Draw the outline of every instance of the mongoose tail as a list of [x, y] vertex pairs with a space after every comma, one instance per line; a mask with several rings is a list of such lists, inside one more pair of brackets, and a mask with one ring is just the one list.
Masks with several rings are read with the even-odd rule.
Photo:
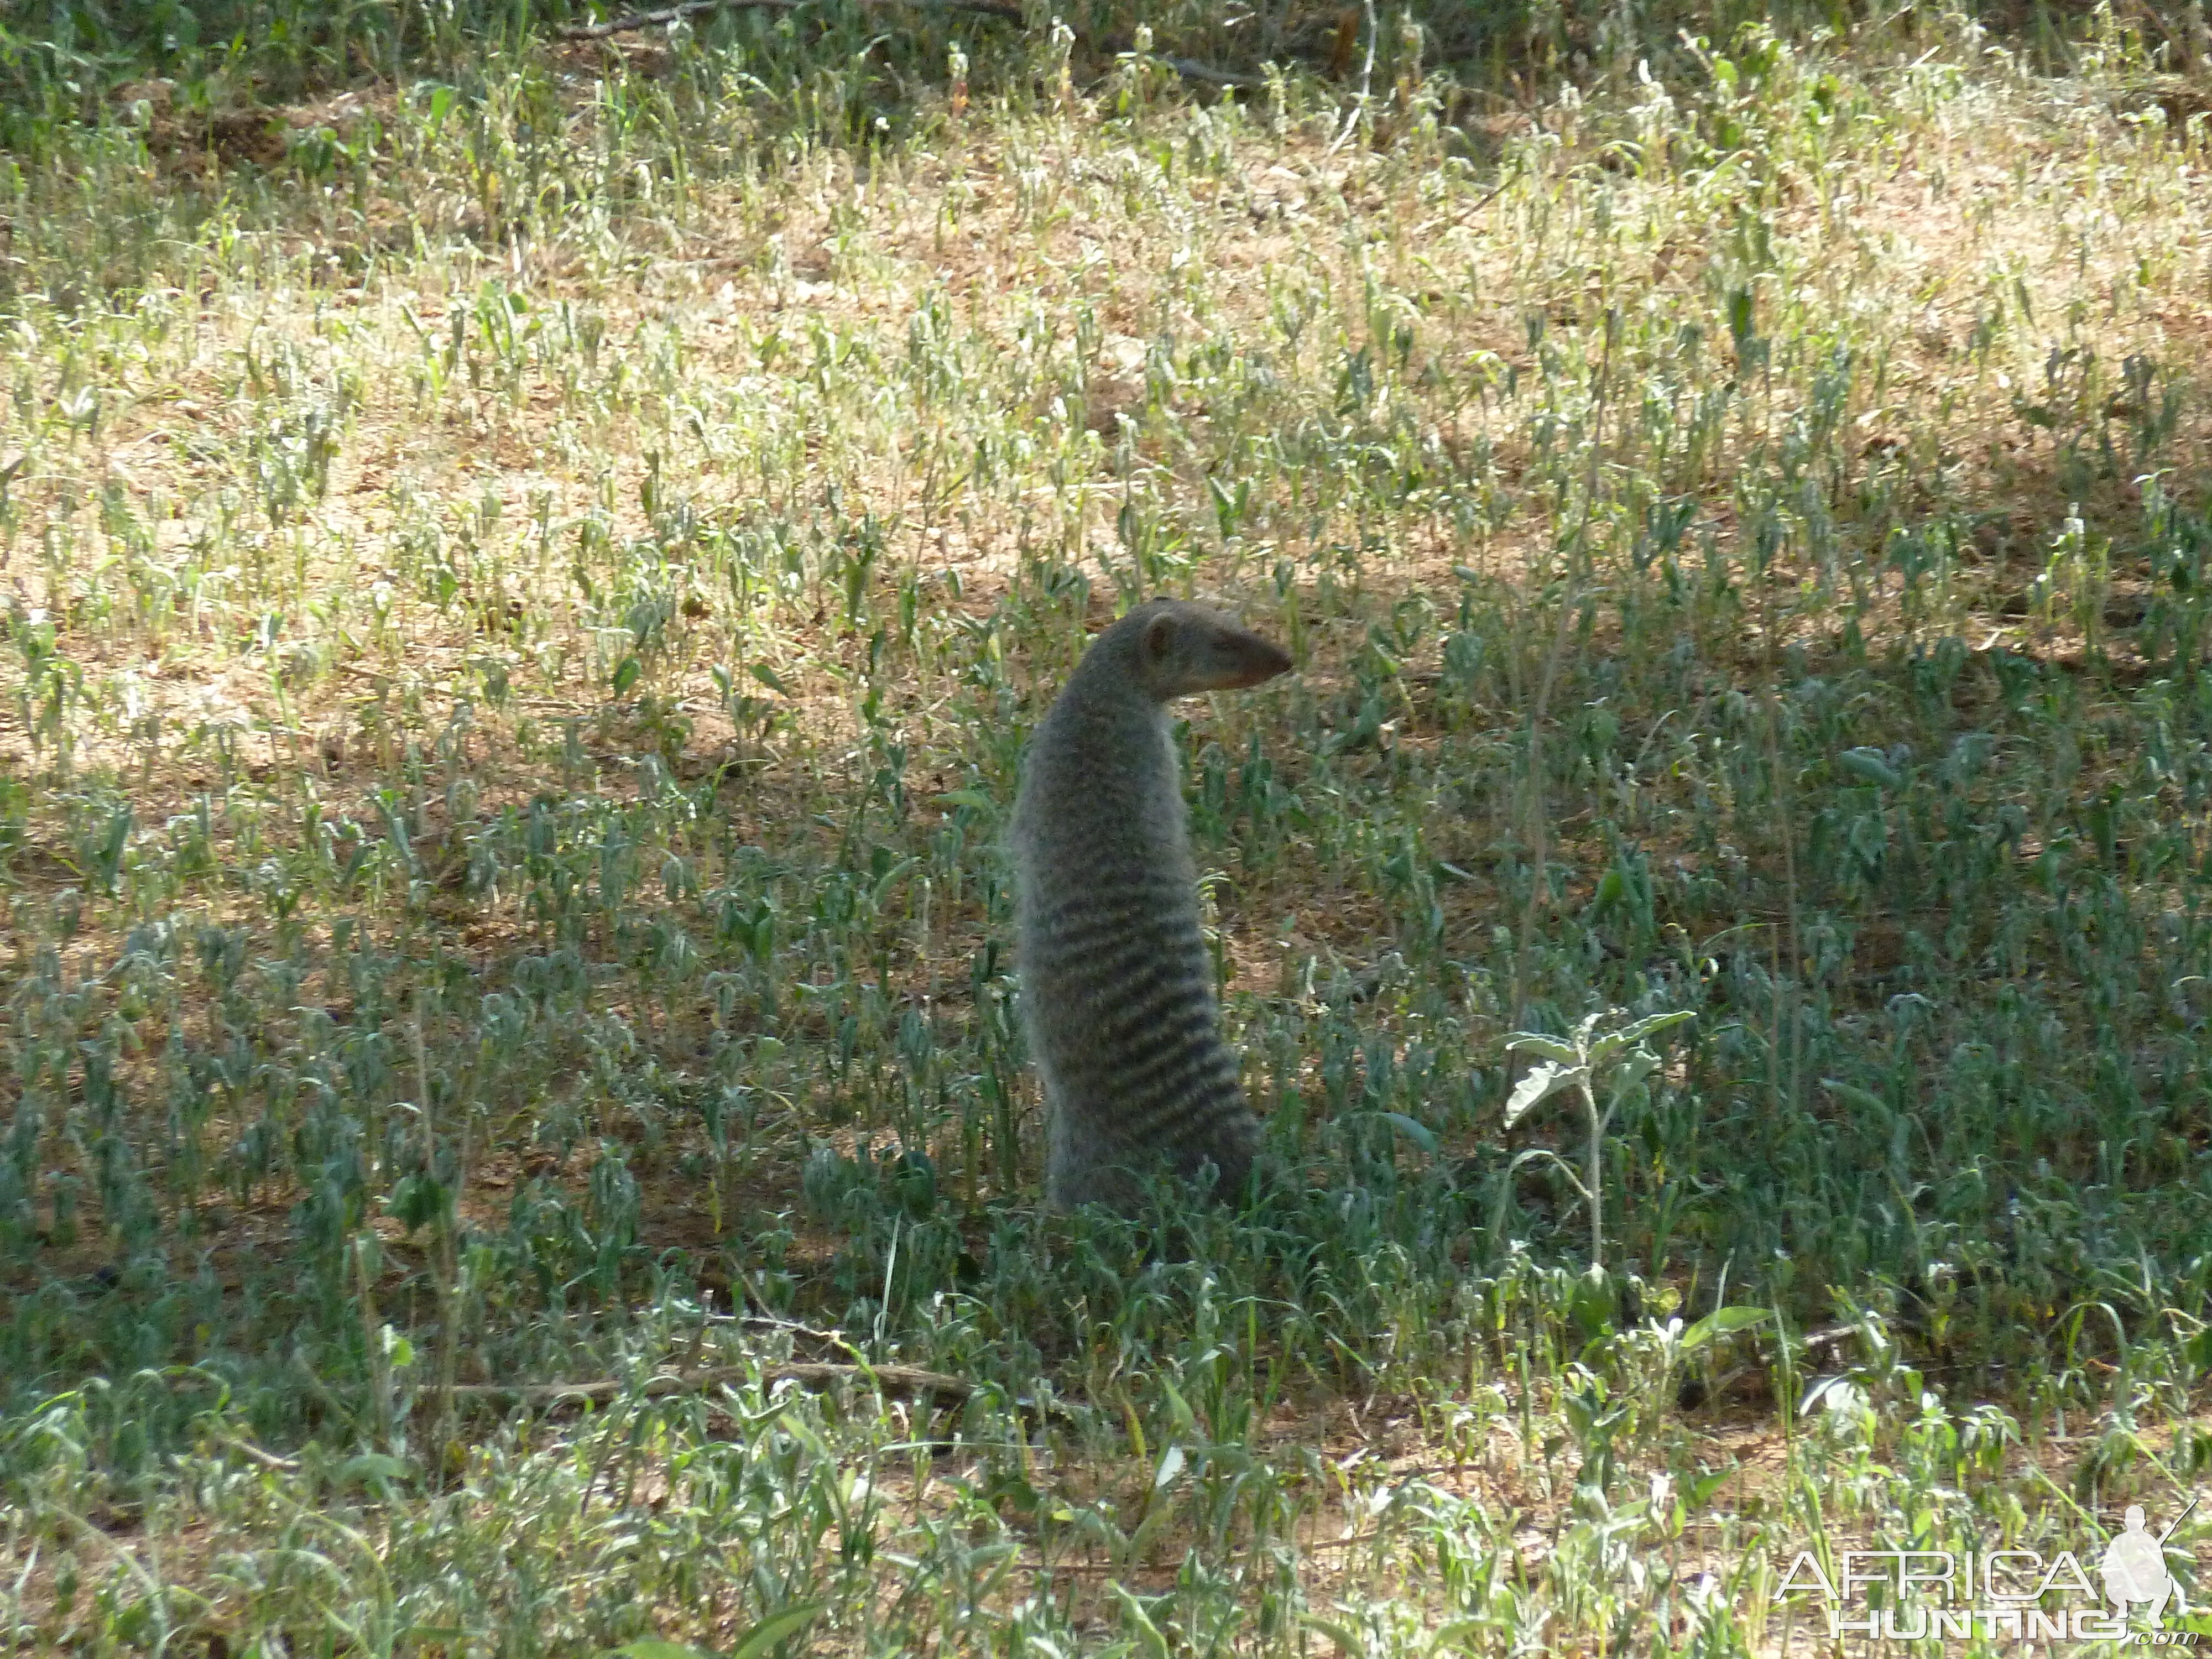
[[1189, 1176], [1212, 1164], [1224, 1193], [1243, 1187], [1261, 1141], [1260, 1126], [1242, 1091], [1237, 1055], [1221, 1041], [1200, 918], [1180, 774], [1165, 705], [1180, 696], [1256, 685], [1288, 670], [1291, 660], [1276, 646], [1212, 611], [1181, 602], [1158, 599], [1133, 611], [1096, 638], [1033, 737], [1012, 824], [1024, 1016], [1047, 1099], [1048, 1201], [1060, 1209], [1093, 1200], [1127, 1209], [1139, 1193], [1142, 1170], [1164, 1167]]

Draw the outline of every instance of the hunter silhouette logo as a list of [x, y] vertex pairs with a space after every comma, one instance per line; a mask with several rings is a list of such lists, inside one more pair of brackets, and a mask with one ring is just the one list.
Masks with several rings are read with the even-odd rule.
[[2161, 1630], [2169, 1599], [2176, 1600], [2175, 1613], [2185, 1615], [2189, 1610], [2166, 1565], [2163, 1551], [2166, 1540], [2196, 1506], [2194, 1498], [2180, 1515], [2155, 1537], [2148, 1531], [2143, 1508], [2131, 1504], [2124, 1512], [2125, 1529], [2110, 1541], [2099, 1567], [2107, 1597], [2120, 1621], [2127, 1621], [2131, 1604], [2149, 1604], [2148, 1621], [2153, 1630]]

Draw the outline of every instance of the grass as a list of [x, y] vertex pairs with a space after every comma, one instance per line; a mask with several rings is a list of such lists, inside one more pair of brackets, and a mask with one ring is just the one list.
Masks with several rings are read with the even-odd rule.
[[[2161, 1528], [2208, 1485], [2212, 549], [2212, 132], [2189, 15], [1803, 16], [1427, 14], [1072, 15], [1066, 32], [930, 12], [752, 13], [576, 45], [531, 9], [284, 5], [0, 24], [0, 1645], [23, 1653], [586, 1655], [659, 1639], [716, 1653], [1830, 1651], [1825, 1609], [1791, 1564], [1873, 1547], [2098, 1553], [2134, 1501]], [[1042, 1215], [1038, 1104], [1018, 1031], [1002, 833], [1024, 736], [1097, 624], [1150, 592], [1211, 595], [1292, 648], [1297, 674], [1182, 711], [1193, 819], [1227, 1018], [1285, 1181], [1249, 1214]], [[1285, 67], [1231, 94], [1168, 62]]]

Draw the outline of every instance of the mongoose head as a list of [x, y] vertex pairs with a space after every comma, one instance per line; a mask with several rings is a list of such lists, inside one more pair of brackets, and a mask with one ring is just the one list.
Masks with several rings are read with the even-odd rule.
[[1291, 668], [1291, 659], [1278, 647], [1218, 613], [1188, 603], [1163, 599], [1151, 601], [1124, 617], [1110, 632], [1131, 635], [1138, 681], [1158, 702], [1211, 690], [1247, 688], [1261, 684]]

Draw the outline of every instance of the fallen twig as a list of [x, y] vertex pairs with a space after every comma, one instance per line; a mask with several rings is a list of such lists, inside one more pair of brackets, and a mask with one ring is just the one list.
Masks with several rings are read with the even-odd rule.
[[529, 1406], [574, 1400], [599, 1401], [619, 1397], [633, 1389], [646, 1398], [656, 1399], [702, 1392], [726, 1383], [750, 1381], [757, 1375], [764, 1382], [790, 1380], [817, 1387], [847, 1381], [869, 1382], [890, 1391], [963, 1401], [972, 1396], [975, 1386], [960, 1378], [914, 1366], [793, 1361], [759, 1366], [726, 1366], [686, 1373], [662, 1373], [635, 1385], [619, 1378], [533, 1384], [465, 1384], [451, 1389], [455, 1397], [511, 1400]]
[[270, 1453], [235, 1434], [226, 1434], [221, 1437], [222, 1442], [261, 1468], [274, 1473], [295, 1473], [301, 1468], [297, 1459], [279, 1456]]
[[[797, 10], [813, 0], [684, 0], [683, 3], [649, 11], [637, 12], [592, 24], [561, 26], [555, 32], [563, 39], [579, 40], [597, 40], [658, 25], [665, 25], [719, 11], [766, 9], [782, 10]], [[933, 8], [983, 15], [1016, 22], [1024, 21], [1021, 8], [1007, 0], [927, 0]]]

